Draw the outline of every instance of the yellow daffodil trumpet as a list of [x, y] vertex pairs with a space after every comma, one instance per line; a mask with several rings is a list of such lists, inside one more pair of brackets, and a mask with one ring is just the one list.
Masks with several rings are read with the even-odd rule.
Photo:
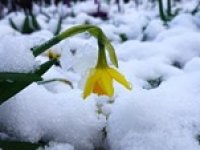
[[[88, 97], [91, 93], [95, 93], [100, 96], [101, 95], [105, 95], [111, 97], [114, 95], [114, 91], [113, 82], [115, 80], [121, 84], [128, 89], [131, 90], [131, 84], [127, 81], [125, 77], [115, 69], [111, 67], [108, 66], [106, 58], [105, 47], [99, 42], [98, 41], [99, 50], [98, 59], [96, 67], [91, 69], [88, 77], [85, 84], [83, 96], [84, 99]], [[117, 60], [116, 57], [115, 59]]]

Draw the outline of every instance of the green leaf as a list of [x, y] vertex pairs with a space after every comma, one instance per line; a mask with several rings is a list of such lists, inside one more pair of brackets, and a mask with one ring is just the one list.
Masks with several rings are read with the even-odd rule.
[[31, 13], [31, 17], [33, 28], [36, 30], [40, 30], [41, 28], [36, 18], [33, 14], [34, 13]]
[[108, 41], [107, 37], [105, 40], [105, 46], [107, 51], [108, 51], [110, 58], [110, 59], [113, 64], [114, 65], [116, 65], [114, 66], [118, 68], [118, 62], [117, 57], [115, 53], [114, 47], [111, 45], [110, 41]]
[[57, 27], [55, 32], [54, 35], [58, 35], [60, 33], [61, 29], [62, 22], [62, 18], [60, 17], [58, 21]]
[[21, 32], [24, 33], [32, 33], [33, 31], [33, 30], [30, 23], [30, 19], [28, 15], [25, 17], [25, 18], [23, 26]]
[[11, 18], [9, 18], [9, 23], [13, 29], [17, 30], [18, 32], [19, 30]]
[[[39, 79], [43, 79], [40, 77], [57, 61], [55, 60], [52, 60], [48, 61], [43, 64], [33, 73], [32, 74], [30, 73], [26, 75], [18, 74], [19, 73], [13, 73], [15, 76], [11, 75], [7, 76], [10, 78], [7, 78], [3, 72], [0, 76], [2, 79], [7, 79], [5, 80], [1, 80], [0, 83], [0, 104], [1, 104], [10, 98], [18, 93], [32, 83], [36, 81], [42, 81]], [[11, 78], [15, 80], [14, 81], [10, 80]], [[23, 76], [25, 79], [22, 79]]]
[[52, 59], [54, 60], [50, 60], [41, 65], [40, 65], [39, 69], [36, 70], [35, 73], [36, 74], [41, 76], [49, 70], [57, 61], [58, 60]]
[[3, 72], [2, 74], [0, 71], [0, 81], [14, 82], [15, 81], [27, 82], [34, 81], [41, 81], [42, 79], [39, 75], [30, 73], [7, 73]]
[[1, 81], [0, 84], [0, 92], [1, 90], [0, 97], [0, 104], [7, 100], [22, 90], [30, 84], [33, 82], [21, 82], [17, 81], [10, 83], [12, 82]]
[[52, 78], [54, 79], [45, 80], [37, 82], [39, 85], [44, 84], [50, 83], [53, 82], [61, 82], [68, 85], [73, 89], [74, 88], [72, 82], [68, 80], [60, 78]]
[[[120, 37], [122, 42], [124, 42], [128, 40], [127, 35], [124, 33], [120, 33], [119, 36]], [[143, 31], [145, 30], [144, 28]]]
[[22, 142], [6, 141], [0, 141], [0, 148], [2, 148], [4, 150], [35, 150], [41, 146], [45, 146], [42, 144], [38, 144], [26, 142]]

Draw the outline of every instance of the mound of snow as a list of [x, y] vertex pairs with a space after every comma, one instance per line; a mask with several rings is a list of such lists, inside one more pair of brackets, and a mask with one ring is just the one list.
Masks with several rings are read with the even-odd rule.
[[39, 140], [46, 141], [66, 142], [74, 146], [78, 150], [92, 150], [100, 144], [102, 136], [101, 135], [101, 131], [105, 124], [105, 119], [99, 119], [96, 113], [96, 109], [94, 101], [84, 101], [81, 97], [81, 92], [78, 90], [69, 90], [68, 93], [60, 94], [54, 94], [47, 91], [43, 86], [39, 86], [35, 84], [33, 84], [27, 88], [16, 96], [0, 106], [0, 131], [5, 132], [10, 136], [18, 139], [19, 140], [34, 142], [38, 142]]
[[0, 68], [0, 72], [21, 72], [25, 73], [30, 72], [36, 68], [37, 64], [33, 55], [29, 48], [26, 45], [27, 41], [26, 40], [19, 37], [13, 37], [7, 36], [4, 38], [0, 39], [0, 61], [1, 59]]

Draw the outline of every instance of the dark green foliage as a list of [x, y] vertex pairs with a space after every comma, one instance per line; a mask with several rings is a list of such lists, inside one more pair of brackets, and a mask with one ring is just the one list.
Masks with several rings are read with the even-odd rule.
[[168, 16], [172, 16], [171, 5], [171, 0], [167, 0], [167, 14]]
[[30, 15], [32, 20], [32, 25], [35, 30], [40, 30], [41, 28], [36, 18], [36, 16], [31, 13]]
[[44, 145], [42, 144], [37, 144], [26, 142], [22, 142], [6, 141], [0, 141], [0, 147], [4, 150], [35, 150], [39, 147]]
[[147, 81], [148, 83], [149, 84], [143, 87], [145, 89], [149, 89], [147, 90], [153, 89], [159, 87], [160, 84], [162, 83], [163, 79], [162, 77], [157, 77], [159, 78], [149, 79]]
[[164, 13], [163, 2], [162, 0], [158, 0], [159, 8], [160, 19], [164, 21], [167, 21], [167, 19]]
[[29, 14], [31, 15], [26, 15], [24, 21], [24, 22], [21, 28], [16, 26], [17, 25], [13, 22], [12, 18], [9, 18], [9, 22], [11, 27], [16, 30], [20, 32], [25, 34], [29, 34], [34, 32], [40, 30], [41, 28], [38, 22], [37, 21], [35, 16], [31, 13]]
[[54, 35], [58, 35], [60, 33], [62, 24], [62, 17], [60, 17], [58, 21], [57, 27], [55, 32]]
[[122, 42], [124, 42], [128, 40], [128, 39], [125, 33], [123, 33], [119, 34], [120, 37]]
[[74, 88], [72, 82], [71, 82], [68, 80], [60, 78], [54, 78], [52, 79], [40, 81], [39, 80], [38, 84], [41, 85], [47, 84], [53, 82], [60, 82], [68, 85], [73, 89]]
[[36, 81], [40, 81], [42, 80], [41, 76], [57, 61], [55, 60], [51, 60], [41, 65], [40, 68], [33, 73], [0, 73], [0, 92], [1, 90], [0, 97], [0, 104], [2, 103], [13, 96], [18, 93], [26, 87], [32, 83]]
[[159, 78], [146, 81], [151, 85], [152, 88], [156, 88], [157, 87], [161, 84], [162, 80], [162, 78], [160, 76]]
[[19, 31], [19, 30], [11, 18], [9, 18], [9, 23], [12, 28]]
[[27, 33], [28, 34], [33, 32], [33, 29], [30, 22], [31, 21], [29, 16], [26, 16], [24, 22], [23, 27], [22, 25], [21, 33]]
[[172, 10], [171, 9], [172, 5], [171, 4], [171, 0], [167, 0], [167, 11], [164, 10], [163, 4], [163, 0], [158, 0], [159, 10], [160, 19], [164, 22], [167, 22], [173, 19], [177, 14], [172, 14]]

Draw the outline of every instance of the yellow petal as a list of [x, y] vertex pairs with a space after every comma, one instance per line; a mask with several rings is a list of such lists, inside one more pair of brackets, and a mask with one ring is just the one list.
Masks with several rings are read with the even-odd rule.
[[105, 91], [104, 91], [100, 85], [99, 81], [98, 81], [96, 82], [95, 83], [95, 84], [93, 88], [93, 91], [92, 92], [97, 94], [100, 95], [106, 95]]
[[125, 77], [116, 70], [112, 68], [108, 68], [110, 69], [107, 69], [111, 77], [113, 78], [128, 89], [131, 90], [132, 88], [131, 84], [127, 81]]
[[107, 96], [112, 97], [114, 93], [114, 90], [111, 76], [109, 74], [107, 71], [107, 69], [102, 69], [102, 73], [100, 82], [102, 83], [100, 85], [103, 90], [106, 94]]
[[91, 70], [88, 77], [86, 82], [85, 85], [84, 89], [83, 96], [84, 99], [91, 94], [92, 91], [96, 81], [98, 80], [99, 76], [97, 71], [95, 70], [97, 69], [91, 69]]

